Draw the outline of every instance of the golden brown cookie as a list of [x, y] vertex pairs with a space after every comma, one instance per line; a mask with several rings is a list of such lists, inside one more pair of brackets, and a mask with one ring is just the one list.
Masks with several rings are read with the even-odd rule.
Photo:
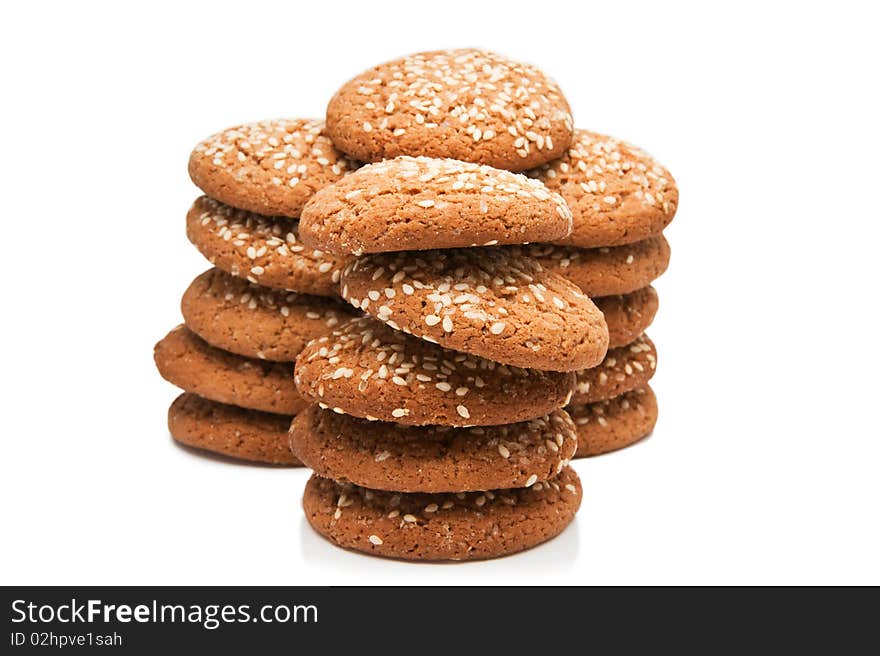
[[567, 466], [556, 479], [517, 489], [448, 494], [401, 493], [371, 490], [350, 484], [343, 484], [313, 475], [306, 486], [303, 501], [306, 517], [314, 530], [338, 546], [388, 558], [426, 561], [487, 559], [511, 554], [529, 549], [560, 534], [572, 520], [581, 503], [582, 489], [578, 475]]
[[194, 394], [182, 393], [170, 406], [168, 414], [169, 431], [174, 439], [184, 445], [244, 460], [281, 465], [301, 466], [300, 462], [290, 451], [288, 444], [288, 429], [292, 417], [245, 409], [204, 399]]
[[213, 268], [199, 275], [191, 284], [182, 297], [181, 308], [187, 327], [211, 345], [246, 357], [286, 362], [292, 362], [307, 343], [312, 339], [328, 332], [342, 321], [354, 315], [351, 308], [339, 301], [328, 298], [266, 288], [235, 277], [217, 268]]
[[189, 161], [190, 178], [208, 196], [233, 207], [265, 215], [298, 218], [305, 203], [317, 190], [340, 179], [348, 170], [356, 168], [357, 164], [336, 150], [324, 131], [324, 121], [309, 119], [273, 119], [233, 127], [211, 136], [198, 144], [192, 152]]
[[570, 235], [557, 242], [587, 248], [622, 245], [659, 235], [674, 217], [678, 203], [678, 188], [669, 172], [644, 151], [614, 138], [578, 129], [571, 146], [565, 155], [528, 173], [562, 195], [568, 203], [573, 213], [573, 229]]
[[154, 359], [161, 376], [176, 386], [210, 400], [256, 410], [293, 416], [308, 405], [297, 392], [293, 379], [293, 364], [251, 359], [215, 348], [181, 325], [174, 329], [154, 347]]
[[578, 441], [577, 458], [592, 456], [616, 450], [632, 444], [642, 439], [651, 433], [657, 421], [658, 411], [656, 397], [648, 385], [609, 400], [583, 405], [572, 405], [567, 408], [577, 427]]
[[392, 327], [451, 349], [480, 356], [504, 364], [553, 371], [576, 370], [596, 366], [607, 351], [607, 329], [600, 311], [575, 285], [545, 269], [536, 261], [507, 249], [481, 248], [378, 254], [361, 257], [344, 267], [341, 281], [343, 299]]
[[657, 356], [654, 344], [644, 333], [632, 343], [610, 350], [601, 364], [597, 367], [576, 372], [578, 384], [569, 404], [576, 405], [596, 402], [613, 398], [637, 388], [644, 387], [656, 372]]
[[451, 351], [388, 327], [368, 317], [361, 317], [344, 322], [328, 336], [320, 337], [307, 346], [297, 358], [295, 373], [297, 387], [303, 396], [325, 408], [359, 417], [412, 425], [434, 424], [456, 426], [508, 424], [533, 419], [547, 414], [567, 404], [575, 383], [575, 373], [548, 372], [507, 366], [467, 354]]
[[462, 428], [439, 426], [416, 427], [384, 422], [372, 422], [322, 409], [314, 405], [299, 414], [291, 426], [291, 448], [300, 460], [320, 476], [369, 488], [402, 492], [451, 492], [524, 487], [555, 477], [574, 455], [577, 445], [574, 425], [563, 409], [527, 422], [497, 426]]
[[300, 229], [303, 242], [312, 247], [340, 254], [355, 254], [503, 244], [520, 244], [538, 240], [548, 241], [564, 237], [571, 230], [571, 213], [560, 195], [550, 192], [539, 182], [523, 175], [457, 160], [422, 157], [399, 157], [364, 167], [316, 193], [303, 210]]
[[204, 195], [196, 200], [187, 215], [187, 237], [212, 264], [234, 276], [245, 278], [251, 282], [268, 287], [324, 296], [337, 296], [340, 271], [347, 259], [305, 247], [298, 239], [298, 221], [290, 219], [264, 216], [232, 208]]
[[534, 258], [546, 269], [564, 277], [576, 285], [587, 295], [591, 297], [627, 294], [648, 285], [666, 270], [670, 256], [669, 243], [661, 235], [630, 244], [614, 247], [603, 247], [591, 249], [549, 244], [536, 244], [509, 247], [513, 251]]
[[573, 124], [569, 105], [556, 83], [535, 67], [517, 62], [491, 52], [472, 49], [461, 49], [418, 53], [379, 65], [350, 80], [332, 98], [327, 109], [327, 132], [339, 149], [362, 161], [376, 161], [401, 155], [421, 155], [456, 158], [516, 171], [533, 167], [561, 156], [572, 140]]
[[650, 326], [656, 314], [659, 302], [657, 292], [651, 285], [626, 295], [605, 296], [591, 299], [603, 314], [607, 324], [609, 335], [609, 349], [614, 349], [632, 342]]

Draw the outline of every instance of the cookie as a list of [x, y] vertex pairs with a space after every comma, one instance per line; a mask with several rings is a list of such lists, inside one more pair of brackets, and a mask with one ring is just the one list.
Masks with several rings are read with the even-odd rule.
[[583, 405], [571, 405], [567, 409], [577, 427], [578, 439], [577, 458], [592, 456], [616, 450], [630, 445], [642, 439], [651, 433], [657, 421], [658, 411], [656, 397], [648, 385], [609, 400]]
[[627, 245], [589, 249], [549, 244], [534, 244], [510, 247], [515, 252], [534, 258], [546, 269], [562, 276], [575, 284], [589, 297], [627, 294], [648, 285], [665, 271], [669, 263], [670, 247], [663, 235]]
[[300, 397], [293, 382], [293, 364], [266, 361], [247, 358], [213, 347], [183, 326], [178, 326], [155, 345], [154, 359], [161, 376], [178, 387], [207, 399], [250, 409], [288, 415], [294, 415], [306, 407], [307, 403]]
[[578, 475], [567, 466], [556, 479], [526, 488], [451, 494], [407, 494], [371, 490], [350, 484], [339, 483], [313, 475], [306, 485], [303, 502], [306, 517], [314, 530], [338, 546], [388, 558], [428, 561], [488, 559], [520, 552], [542, 543], [560, 534], [572, 520], [581, 503], [582, 489]]
[[655, 373], [657, 362], [656, 350], [652, 341], [645, 335], [641, 335], [633, 343], [610, 350], [601, 364], [597, 367], [576, 372], [577, 382], [570, 404], [574, 405], [590, 403], [610, 399], [635, 389], [645, 386]]
[[290, 451], [288, 444], [288, 429], [292, 417], [245, 409], [208, 400], [191, 393], [182, 393], [170, 406], [168, 414], [169, 431], [174, 439], [184, 445], [244, 460], [271, 464], [301, 466], [300, 462]]
[[192, 152], [189, 161], [189, 173], [192, 180], [206, 195], [230, 206], [260, 214], [298, 218], [306, 201], [319, 189], [338, 180], [349, 170], [356, 168], [357, 164], [336, 150], [324, 130], [324, 121], [308, 119], [274, 119], [236, 126], [213, 135], [198, 144]]
[[423, 155], [455, 158], [519, 172], [564, 155], [572, 140], [573, 123], [568, 103], [557, 84], [537, 68], [483, 50], [461, 49], [418, 53], [379, 65], [350, 80], [332, 98], [327, 109], [327, 131], [336, 146], [358, 160], [373, 162], [401, 155]]
[[333, 299], [266, 288], [235, 277], [217, 268], [213, 268], [199, 275], [189, 286], [182, 298], [181, 308], [187, 327], [211, 345], [246, 357], [291, 362], [311, 339], [326, 333], [353, 314], [350, 307]]
[[388, 327], [368, 317], [360, 317], [345, 322], [329, 335], [318, 338], [306, 347], [297, 358], [295, 373], [297, 387], [303, 397], [340, 412], [359, 417], [412, 425], [432, 424], [454, 426], [507, 424], [538, 418], [566, 405], [576, 382], [574, 373], [540, 371], [507, 366], [467, 354], [451, 351]]
[[268, 287], [324, 296], [337, 296], [340, 271], [347, 258], [341, 258], [304, 246], [298, 239], [298, 224], [296, 220], [264, 216], [233, 208], [204, 196], [196, 200], [187, 215], [187, 237], [212, 264], [234, 276], [245, 278], [250, 282]]
[[567, 237], [560, 239], [559, 243], [587, 248], [628, 244], [659, 235], [674, 217], [678, 203], [678, 191], [675, 181], [667, 170], [642, 150], [612, 137], [577, 129], [573, 142], [565, 155], [528, 173], [565, 197], [573, 213], [573, 230]]
[[364, 256], [347, 265], [341, 274], [342, 296], [354, 306], [395, 328], [451, 349], [476, 355], [498, 362], [515, 366], [557, 371], [576, 370], [595, 366], [603, 359], [607, 348], [607, 329], [600, 311], [575, 285], [545, 269], [533, 259], [499, 248], [472, 248], [466, 249], [424, 251], [419, 253], [389, 253]]
[[657, 292], [651, 285], [626, 295], [605, 296], [591, 299], [603, 314], [608, 328], [609, 338], [609, 349], [615, 349], [633, 342], [650, 326], [656, 314], [659, 302]]
[[523, 487], [555, 477], [574, 455], [577, 447], [574, 425], [564, 410], [557, 410], [543, 417], [526, 422], [497, 426], [462, 428], [439, 426], [415, 427], [383, 422], [372, 422], [322, 409], [314, 405], [298, 415], [291, 427], [291, 448], [298, 457], [319, 476], [368, 488], [404, 492], [452, 492]]
[[303, 210], [300, 228], [303, 242], [312, 247], [335, 253], [355, 254], [503, 244], [519, 244], [539, 240], [547, 241], [563, 237], [571, 230], [571, 214], [562, 197], [548, 191], [544, 185], [523, 175], [457, 160], [422, 157], [399, 157], [364, 167], [316, 193]]

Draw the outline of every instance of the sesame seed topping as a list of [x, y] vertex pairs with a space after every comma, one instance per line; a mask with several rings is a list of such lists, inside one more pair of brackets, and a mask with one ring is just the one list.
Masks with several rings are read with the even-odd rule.
[[440, 131], [443, 135], [432, 138], [433, 143], [451, 142], [466, 135], [477, 153], [482, 153], [483, 144], [501, 139], [505, 142], [494, 151], [507, 147], [511, 154], [526, 157], [533, 151], [553, 151], [553, 136], [572, 131], [572, 119], [568, 106], [556, 83], [535, 67], [514, 61], [492, 52], [471, 49], [419, 53], [386, 63], [365, 72], [348, 83], [347, 102], [354, 103], [358, 115], [370, 118], [361, 125], [364, 132], [371, 132], [384, 119], [383, 131], [396, 136], [410, 130]]

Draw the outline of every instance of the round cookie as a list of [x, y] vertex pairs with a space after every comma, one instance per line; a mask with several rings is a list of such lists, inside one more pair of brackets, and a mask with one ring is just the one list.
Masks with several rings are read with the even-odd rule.
[[559, 240], [559, 243], [587, 248], [628, 244], [658, 235], [673, 220], [678, 204], [678, 188], [669, 172], [644, 151], [614, 138], [578, 129], [571, 146], [565, 155], [528, 173], [562, 195], [568, 203], [573, 213], [573, 228], [571, 234]]
[[316, 339], [301, 352], [296, 361], [295, 378], [300, 395], [326, 407], [358, 417], [414, 425], [436, 425], [459, 426], [508, 424], [541, 417], [565, 405], [574, 389], [575, 373], [548, 372], [507, 366], [467, 354], [451, 351], [388, 327], [368, 317], [360, 317], [345, 322], [329, 335]]
[[173, 438], [184, 445], [244, 460], [278, 465], [301, 466], [300, 462], [290, 451], [288, 444], [288, 429], [292, 417], [241, 408], [204, 399], [194, 394], [182, 393], [170, 406], [168, 414], [168, 427]]
[[439, 426], [416, 427], [382, 422], [372, 422], [322, 409], [314, 405], [298, 415], [290, 428], [292, 452], [319, 476], [368, 488], [404, 492], [452, 492], [523, 487], [555, 477], [574, 455], [577, 445], [574, 425], [563, 409], [531, 421], [498, 426], [462, 428]]
[[426, 561], [487, 559], [516, 553], [538, 545], [560, 534], [572, 520], [581, 503], [582, 489], [578, 475], [567, 466], [556, 479], [525, 488], [452, 494], [407, 494], [371, 490], [350, 484], [343, 484], [313, 475], [306, 485], [303, 502], [306, 517], [314, 530], [338, 546], [388, 558]]
[[511, 247], [514, 251], [536, 259], [545, 268], [564, 277], [579, 287], [586, 295], [591, 297], [627, 294], [648, 285], [666, 270], [670, 257], [670, 248], [665, 238], [661, 235], [628, 245], [590, 249], [550, 244], [533, 244]]
[[399, 157], [364, 167], [316, 193], [303, 210], [300, 227], [302, 240], [307, 245], [331, 252], [355, 254], [503, 244], [518, 244], [541, 240], [548, 241], [566, 236], [571, 228], [571, 213], [561, 196], [551, 192], [541, 183], [523, 175], [457, 160], [422, 157]]
[[583, 405], [573, 405], [566, 408], [577, 426], [578, 438], [577, 458], [598, 455], [626, 447], [642, 439], [652, 432], [657, 420], [658, 412], [656, 397], [648, 385], [609, 400]]
[[183, 326], [178, 326], [156, 345], [154, 351], [155, 364], [163, 378], [180, 388], [210, 400], [250, 409], [279, 414], [294, 415], [306, 407], [307, 403], [298, 393], [293, 382], [293, 364], [266, 361], [247, 358], [213, 347]]
[[350, 80], [332, 98], [327, 109], [327, 132], [339, 149], [362, 161], [377, 161], [401, 155], [423, 155], [454, 158], [516, 171], [523, 170], [560, 157], [572, 142], [573, 124], [569, 105], [556, 83], [535, 67], [510, 60], [495, 53], [473, 49], [461, 49], [418, 53], [379, 65]]
[[291, 362], [311, 339], [326, 333], [354, 314], [349, 307], [333, 299], [261, 287], [216, 268], [200, 274], [189, 286], [182, 298], [181, 309], [187, 327], [211, 345], [246, 357]]
[[204, 195], [196, 200], [187, 215], [187, 237], [212, 264], [233, 275], [264, 286], [324, 296], [337, 296], [340, 270], [347, 259], [305, 247], [298, 239], [298, 224], [296, 220], [264, 216], [232, 208]]
[[317, 190], [340, 179], [347, 171], [356, 168], [357, 164], [336, 150], [324, 130], [324, 121], [308, 119], [273, 119], [233, 127], [211, 136], [198, 144], [192, 152], [189, 161], [189, 173], [193, 182], [208, 196], [233, 207], [261, 214], [298, 218], [305, 203]]
[[471, 248], [403, 253], [375, 254], [359, 258], [344, 268], [341, 281], [343, 299], [392, 327], [457, 351], [469, 353], [509, 365], [556, 371], [576, 370], [596, 366], [607, 351], [607, 330], [603, 317], [592, 301], [573, 284], [545, 269], [536, 261], [507, 249], [491, 248]]
[[603, 314], [608, 328], [609, 338], [609, 349], [613, 349], [629, 344], [638, 338], [651, 324], [656, 314], [659, 303], [657, 292], [651, 285], [626, 295], [621, 295], [598, 297], [591, 299]]
[[630, 391], [645, 386], [655, 373], [657, 361], [656, 350], [652, 341], [644, 333], [630, 344], [610, 350], [601, 364], [597, 367], [576, 372], [577, 386], [569, 404], [576, 405], [596, 402], [613, 398]]

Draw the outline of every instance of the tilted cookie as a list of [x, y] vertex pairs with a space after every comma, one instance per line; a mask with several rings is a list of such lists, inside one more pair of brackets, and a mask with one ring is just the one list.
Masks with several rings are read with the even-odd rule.
[[189, 172], [192, 180], [208, 196], [233, 207], [261, 214], [298, 218], [305, 203], [317, 190], [340, 179], [348, 170], [356, 168], [357, 164], [336, 150], [324, 130], [324, 121], [308, 119], [272, 119], [236, 126], [213, 135], [198, 144], [192, 152], [189, 161]]
[[578, 475], [567, 466], [556, 479], [524, 488], [451, 494], [407, 494], [372, 490], [350, 484], [340, 483], [313, 475], [306, 485], [303, 501], [306, 518], [314, 530], [338, 546], [383, 557], [422, 561], [477, 560], [503, 556], [526, 550], [559, 535], [571, 522], [581, 503], [582, 489]]
[[609, 349], [614, 349], [631, 343], [639, 337], [651, 324], [658, 310], [659, 302], [657, 292], [651, 285], [628, 294], [598, 297], [591, 299], [603, 314], [608, 328], [609, 338]]
[[422, 157], [399, 157], [363, 167], [314, 195], [303, 210], [300, 231], [304, 243], [315, 248], [341, 254], [355, 254], [501, 244], [518, 244], [536, 241], [550, 241], [566, 236], [571, 228], [571, 213], [560, 195], [548, 191], [544, 185], [523, 175], [457, 160]]
[[332, 98], [327, 109], [327, 131], [338, 148], [359, 160], [372, 162], [401, 155], [423, 155], [461, 159], [516, 171], [533, 167], [561, 156], [572, 141], [573, 125], [570, 108], [557, 84], [536, 67], [511, 60], [495, 53], [473, 49], [461, 49], [418, 53], [376, 66], [346, 83]]
[[438, 426], [417, 427], [385, 422], [374, 422], [321, 409], [315, 405], [299, 414], [291, 426], [291, 448], [298, 458], [318, 475], [338, 481], [346, 481], [368, 488], [406, 492], [451, 492], [524, 487], [555, 477], [574, 455], [577, 447], [575, 428], [569, 416], [562, 409], [526, 422], [496, 426], [461, 428]]
[[578, 439], [577, 458], [598, 455], [623, 448], [639, 441], [651, 433], [657, 421], [658, 411], [656, 397], [648, 385], [617, 397], [604, 401], [584, 405], [572, 405], [567, 408], [577, 428]]
[[293, 415], [305, 408], [307, 404], [299, 395], [293, 382], [293, 363], [272, 362], [247, 358], [213, 347], [183, 326], [178, 326], [156, 344], [154, 351], [155, 364], [163, 378], [178, 387], [207, 399], [244, 408], [279, 414]]
[[670, 249], [667, 240], [662, 235], [626, 245], [586, 249], [570, 246], [547, 244], [534, 244], [508, 247], [516, 252], [534, 258], [547, 269], [564, 277], [575, 284], [587, 295], [591, 297], [627, 294], [648, 285], [665, 271], [669, 263]]
[[560, 243], [588, 248], [626, 244], [659, 235], [674, 217], [678, 203], [678, 189], [670, 173], [649, 155], [640, 149], [614, 138], [578, 129], [573, 142], [565, 155], [528, 173], [565, 197], [573, 213], [573, 228], [571, 234], [556, 241]]
[[350, 307], [334, 299], [267, 288], [233, 276], [217, 268], [213, 268], [199, 275], [190, 285], [182, 297], [181, 307], [186, 326], [211, 345], [245, 357], [292, 362], [306, 344], [314, 338], [326, 333], [353, 314]]
[[269, 464], [296, 466], [301, 466], [300, 462], [290, 451], [288, 444], [288, 430], [292, 417], [245, 409], [208, 400], [191, 393], [182, 393], [170, 406], [168, 414], [169, 431], [174, 439], [184, 445], [238, 459]]
[[653, 376], [656, 370], [657, 360], [656, 348], [651, 340], [644, 334], [631, 343], [609, 350], [603, 362], [596, 367], [576, 372], [577, 378], [577, 386], [569, 404], [576, 405], [607, 400], [644, 386]]
[[187, 237], [212, 264], [236, 277], [241, 277], [263, 286], [325, 296], [337, 296], [341, 268], [347, 259], [334, 256], [305, 246], [298, 240], [298, 224], [296, 220], [265, 216], [237, 209], [204, 196], [196, 200], [187, 215]]
[[295, 373], [297, 388], [304, 397], [326, 408], [358, 417], [415, 425], [433, 424], [458, 426], [507, 424], [541, 417], [567, 404], [574, 387], [575, 373], [548, 372], [507, 366], [471, 355], [452, 351], [390, 328], [367, 316], [346, 321], [329, 335], [318, 338], [306, 347], [297, 358]]
[[567, 371], [593, 367], [604, 358], [608, 341], [607, 329], [600, 311], [575, 285], [543, 268], [538, 262], [507, 249], [491, 248], [473, 248], [405, 253], [375, 254], [359, 258], [344, 268], [341, 280], [343, 298], [356, 307], [395, 328], [451, 349], [477, 355], [501, 363], [544, 370]]

